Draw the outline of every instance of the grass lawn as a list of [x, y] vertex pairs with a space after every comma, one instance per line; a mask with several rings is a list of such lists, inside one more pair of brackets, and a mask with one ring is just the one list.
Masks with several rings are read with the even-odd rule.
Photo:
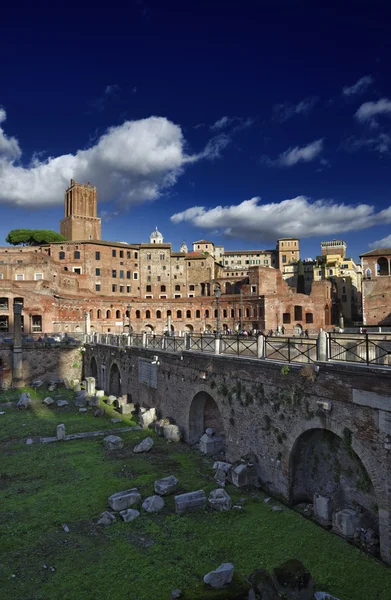
[[[115, 428], [135, 424], [127, 417], [118, 425], [111, 424], [112, 408], [104, 418], [94, 418], [91, 411], [81, 415], [72, 404], [62, 409], [44, 407], [39, 400], [48, 395], [69, 400], [72, 393], [62, 389], [52, 394], [41, 388], [35, 393], [36, 401], [31, 411], [18, 411], [14, 408], [0, 407], [6, 414], [0, 416], [0, 585], [1, 597], [11, 600], [168, 600], [173, 588], [191, 588], [204, 574], [225, 562], [233, 562], [236, 571], [246, 575], [256, 568], [272, 569], [289, 558], [299, 558], [311, 572], [319, 589], [326, 590], [341, 600], [391, 600], [391, 569], [362, 553], [336, 536], [331, 534], [287, 508], [282, 512], [271, 512], [271, 506], [263, 503], [264, 493], [252, 490], [239, 490], [229, 485], [226, 489], [234, 501], [245, 496], [248, 500], [243, 509], [222, 513], [209, 511], [180, 516], [174, 513], [174, 496], [167, 497], [162, 513], [150, 515], [141, 510], [140, 517], [130, 523], [120, 521], [109, 527], [96, 526], [96, 520], [100, 513], [108, 508], [107, 499], [112, 493], [137, 486], [143, 498], [154, 493], [153, 486], [155, 479], [174, 474], [179, 479], [181, 492], [204, 489], [207, 494], [215, 487], [211, 461], [182, 444], [170, 443], [148, 431], [122, 433], [126, 448], [116, 452], [105, 452], [100, 438], [30, 445], [24, 444], [28, 437], [55, 435], [57, 423], [65, 423], [67, 433]], [[131, 449], [147, 435], [152, 436], [156, 444], [149, 453], [134, 455]], [[12, 401], [19, 396], [10, 391], [4, 394], [0, 401]], [[67, 524], [71, 532], [66, 533], [61, 524]]]

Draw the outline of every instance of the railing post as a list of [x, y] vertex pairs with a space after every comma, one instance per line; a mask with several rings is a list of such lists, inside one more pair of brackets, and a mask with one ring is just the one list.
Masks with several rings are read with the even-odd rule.
[[147, 347], [147, 334], [148, 333], [144, 332], [142, 334], [142, 347]]
[[366, 350], [366, 364], [369, 365], [369, 340], [368, 333], [365, 334]]
[[264, 358], [264, 336], [261, 334], [259, 334], [257, 340], [257, 358], [262, 359], [260, 358]]
[[317, 342], [317, 361], [324, 362], [326, 362], [328, 359], [327, 345], [328, 339], [327, 333], [325, 331], [321, 330], [318, 335]]
[[190, 350], [191, 346], [191, 337], [190, 333], [186, 333], [185, 336], [185, 350]]
[[290, 342], [291, 341], [289, 337], [288, 338], [288, 362], [290, 363], [291, 361]]
[[215, 338], [214, 343], [215, 354], [220, 354], [221, 352], [221, 340], [219, 336], [219, 334], [217, 334]]

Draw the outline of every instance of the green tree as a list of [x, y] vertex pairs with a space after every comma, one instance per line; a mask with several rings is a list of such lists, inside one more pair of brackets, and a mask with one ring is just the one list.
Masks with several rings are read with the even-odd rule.
[[47, 230], [14, 229], [9, 232], [6, 238], [6, 242], [12, 245], [16, 245], [33, 246], [48, 243], [66, 241], [66, 239], [55, 231]]

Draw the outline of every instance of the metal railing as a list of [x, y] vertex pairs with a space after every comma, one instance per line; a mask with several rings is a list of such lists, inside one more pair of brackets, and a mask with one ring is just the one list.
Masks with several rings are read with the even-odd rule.
[[[95, 333], [86, 337], [86, 344], [100, 344], [123, 348], [145, 348], [170, 352], [199, 352], [210, 354], [248, 358], [255, 358], [260, 360], [287, 363], [313, 364], [319, 362], [337, 362], [360, 364], [371, 366], [391, 367], [391, 336], [382, 336], [370, 334], [328, 334], [321, 332], [317, 338], [313, 337], [255, 336], [199, 334], [186, 334], [182, 336], [172, 336], [149, 334], [145, 333], [141, 334], [120, 335]], [[322, 350], [319, 337], [323, 336], [323, 348]]]

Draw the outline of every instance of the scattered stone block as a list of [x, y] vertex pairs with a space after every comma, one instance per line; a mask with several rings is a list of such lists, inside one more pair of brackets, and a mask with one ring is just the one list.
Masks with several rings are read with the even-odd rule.
[[66, 524], [62, 524], [62, 526], [63, 530], [67, 533], [69, 533], [69, 531], [70, 531], [68, 526]]
[[283, 508], [276, 505], [275, 504], [272, 508], [272, 512], [282, 512], [283, 510]]
[[291, 598], [297, 598], [301, 600], [310, 600], [313, 598], [314, 590], [314, 584], [311, 575], [300, 561], [292, 558], [273, 570], [273, 578], [280, 596], [284, 594]]
[[80, 390], [80, 391], [76, 393], [75, 402], [75, 406], [78, 407], [83, 407], [86, 405], [87, 401], [87, 394], [85, 390]]
[[105, 412], [104, 408], [98, 408], [98, 409], [94, 411], [94, 417], [103, 417], [105, 413]]
[[33, 444], [33, 440], [30, 438], [29, 437], [26, 441], [26, 444], [29, 445]]
[[116, 511], [120, 511], [129, 508], [134, 505], [141, 503], [141, 496], [136, 488], [132, 488], [127, 490], [115, 493], [108, 498], [108, 503], [111, 508]]
[[91, 396], [95, 394], [95, 378], [93, 377], [86, 377], [85, 380], [85, 388], [87, 392], [88, 395]]
[[86, 407], [82, 407], [80, 408], [79, 409], [79, 413], [85, 413], [87, 412], [87, 408]]
[[122, 423], [122, 419], [118, 418], [111, 418], [111, 422], [114, 424], [118, 423]]
[[132, 403], [123, 403], [119, 408], [119, 412], [122, 414], [131, 414], [135, 412], [136, 410], [135, 405]]
[[71, 388], [72, 389], [76, 389], [74, 388], [80, 385], [80, 380], [78, 379], [71, 379], [69, 380], [69, 384]]
[[211, 436], [206, 433], [200, 438], [199, 446], [201, 454], [202, 453], [210, 456], [218, 453], [222, 450], [224, 445], [222, 437], [215, 434]]
[[326, 592], [320, 591], [316, 592], [315, 592], [314, 596], [315, 600], [337, 600], [339, 599], [331, 595]]
[[203, 579], [205, 583], [216, 589], [220, 589], [226, 584], [231, 582], [234, 572], [234, 567], [232, 563], [222, 563], [217, 569], [206, 574]]
[[116, 396], [112, 395], [109, 395], [106, 401], [108, 405], [112, 405], [117, 399]]
[[247, 485], [247, 465], [245, 464], [239, 464], [231, 469], [231, 478], [232, 484], [236, 486], [237, 487], [242, 487]]
[[150, 450], [153, 446], [154, 444], [153, 440], [149, 437], [147, 437], [139, 444], [133, 449], [133, 452], [138, 453], [146, 452]]
[[51, 392], [55, 391], [56, 387], [56, 385], [54, 384], [50, 384], [48, 387], [48, 391]]
[[4, 415], [6, 413], [4, 411], [0, 411], [0, 415]]
[[216, 471], [214, 478], [216, 482], [220, 487], [224, 488], [226, 484], [227, 480], [227, 473], [223, 470], [221, 469]]
[[139, 419], [140, 425], [144, 428], [142, 429], [147, 429], [156, 419], [156, 410], [155, 408], [151, 408], [149, 409], [145, 409], [147, 410], [140, 409], [140, 414]]
[[109, 435], [103, 439], [103, 442], [105, 449], [110, 450], [118, 450], [123, 448], [124, 446], [124, 442], [122, 438], [118, 436], [113, 435]]
[[154, 489], [157, 494], [164, 496], [172, 493], [176, 490], [178, 483], [178, 479], [174, 476], [170, 476], [159, 480], [154, 481]]
[[107, 526], [112, 524], [116, 522], [116, 518], [114, 514], [113, 514], [108, 511], [104, 511], [100, 516], [99, 520], [98, 520], [97, 524]]
[[32, 383], [32, 387], [36, 388], [37, 389], [43, 385], [43, 381], [39, 380], [37, 380]]
[[268, 497], [264, 499], [264, 503], [269, 503], [271, 501], [271, 497]]
[[142, 507], [145, 511], [149, 513], [158, 512], [163, 509], [163, 508], [165, 504], [164, 500], [159, 495], [156, 495], [146, 498], [142, 504]]
[[205, 492], [202, 490], [195, 491], [175, 496], [175, 506], [177, 514], [184, 514], [187, 512], [191, 512], [204, 509], [207, 502]]
[[171, 598], [171, 600], [178, 600], [182, 595], [182, 590], [180, 589], [176, 589], [172, 591], [170, 596]]
[[213, 428], [207, 428], [205, 431], [206, 434], [211, 437], [215, 435], [215, 429]]
[[62, 441], [60, 440], [65, 440], [66, 434], [65, 426], [64, 424], [60, 424], [57, 426], [56, 433], [57, 440]]
[[77, 392], [84, 391], [86, 390], [82, 390], [80, 383], [79, 382], [78, 384], [76, 384], [73, 388], [74, 392], [79, 393]]
[[219, 511], [227, 511], [231, 509], [232, 505], [231, 498], [224, 489], [216, 489], [212, 490], [209, 496], [208, 501], [211, 507]]
[[97, 396], [92, 396], [87, 399], [87, 404], [91, 407], [99, 407], [99, 398], [95, 397]]
[[331, 498], [315, 493], [313, 496], [313, 502], [314, 514], [318, 517], [323, 521], [327, 522], [331, 522], [332, 516], [333, 507]]
[[96, 397], [100, 398], [104, 397], [105, 393], [104, 395], [104, 390], [96, 390], [95, 394], [96, 396]]
[[[261, 598], [267, 600], [280, 600], [281, 598], [277, 591], [276, 587], [270, 574], [264, 569], [255, 569], [248, 578], [249, 583], [252, 584], [253, 598]], [[250, 600], [250, 594], [249, 597]]]
[[222, 470], [227, 473], [228, 473], [231, 468], [232, 468], [232, 464], [227, 462], [221, 461], [216, 461], [213, 466], [213, 470], [217, 471], [218, 470]]
[[23, 410], [27, 410], [31, 405], [31, 398], [29, 392], [25, 392], [20, 395], [20, 396], [16, 406], [17, 406], [18, 409]]
[[125, 522], [130, 522], [132, 521], [140, 515], [140, 511], [133, 509], [125, 509], [127, 510], [120, 511], [120, 515]]
[[50, 397], [46, 397], [43, 401], [43, 405], [44, 403], [45, 405], [50, 406], [54, 404], [54, 400]]
[[68, 405], [68, 401], [60, 399], [61, 400], [57, 400], [57, 406], [59, 407], [63, 407]]
[[168, 418], [164, 418], [154, 422], [153, 426], [154, 428], [155, 433], [160, 436], [164, 436], [164, 426], [169, 425], [170, 425], [170, 421]]
[[349, 538], [353, 538], [359, 521], [359, 517], [354, 510], [346, 508], [342, 510], [335, 513], [333, 519], [333, 524], [335, 529], [341, 534], [345, 537]]
[[168, 424], [170, 425], [164, 425], [163, 428], [163, 434], [165, 438], [174, 442], [180, 442], [182, 437], [181, 432], [178, 426], [173, 424]]

